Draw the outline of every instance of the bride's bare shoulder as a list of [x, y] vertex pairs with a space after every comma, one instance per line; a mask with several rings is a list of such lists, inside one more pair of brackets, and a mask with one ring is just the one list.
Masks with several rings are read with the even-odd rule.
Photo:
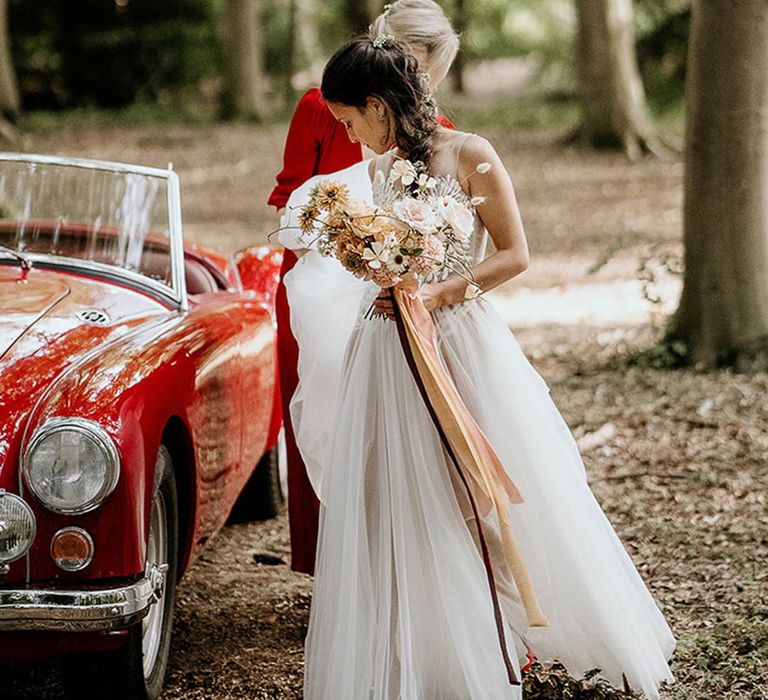
[[459, 148], [457, 155], [458, 172], [461, 180], [483, 163], [490, 163], [494, 165], [499, 162], [499, 158], [492, 144], [485, 138], [477, 134], [464, 132], [457, 132], [457, 144]]

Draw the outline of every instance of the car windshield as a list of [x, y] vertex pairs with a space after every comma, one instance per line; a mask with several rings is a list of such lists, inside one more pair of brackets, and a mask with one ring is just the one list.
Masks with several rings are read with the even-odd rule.
[[137, 172], [126, 172], [79, 165], [8, 160], [0, 162], [0, 246], [34, 259], [39, 255], [52, 256], [78, 264], [117, 267], [143, 276], [173, 289], [167, 189], [169, 184], [165, 177]]

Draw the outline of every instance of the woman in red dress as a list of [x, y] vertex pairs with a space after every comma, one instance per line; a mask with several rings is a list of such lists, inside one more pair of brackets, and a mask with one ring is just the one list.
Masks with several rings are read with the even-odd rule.
[[[294, 436], [289, 409], [290, 401], [298, 383], [298, 347], [290, 329], [290, 312], [283, 277], [295, 265], [297, 258], [293, 251], [285, 249], [276, 301], [278, 358], [287, 454], [289, 522], [291, 537], [291, 566], [293, 570], [313, 575], [316, 553], [319, 503], [310, 482]], [[300, 100], [289, 127], [284, 150], [283, 168], [277, 177], [277, 183], [267, 202], [281, 212], [293, 191], [312, 176], [331, 173], [348, 167], [364, 159], [360, 143], [350, 141], [344, 126], [334, 118], [321, 96], [319, 88], [311, 88]], [[397, 0], [380, 15], [371, 26], [373, 36], [390, 34], [406, 45], [417, 59], [435, 87], [445, 78], [459, 48], [459, 40], [440, 6], [432, 0]], [[437, 117], [443, 125], [452, 128], [446, 117]]]

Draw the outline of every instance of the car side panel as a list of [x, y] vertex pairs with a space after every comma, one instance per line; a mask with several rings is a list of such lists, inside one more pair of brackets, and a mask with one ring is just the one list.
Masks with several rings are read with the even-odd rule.
[[[257, 377], [248, 387], [258, 405], [261, 394], [270, 403], [275, 382], [274, 331], [270, 315], [260, 303], [237, 294], [222, 293], [200, 301], [185, 315], [172, 314], [128, 336], [70, 370], [53, 388], [31, 420], [32, 427], [58, 416], [78, 416], [98, 421], [115, 440], [121, 455], [122, 473], [117, 488], [97, 510], [80, 516], [60, 516], [50, 513], [25, 494], [33, 503], [40, 530], [31, 554], [32, 580], [105, 578], [142, 572], [157, 447], [164, 427], [172, 416], [178, 416], [188, 428], [194, 448], [194, 464], [176, 466], [194, 470], [193, 553], [223, 524], [253, 465], [241, 458], [243, 434], [241, 346], [249, 344]], [[87, 529], [95, 539], [95, 559], [86, 571], [71, 575], [58, 569], [45, 551], [53, 533], [67, 523]], [[250, 414], [247, 419], [257, 425], [248, 435], [254, 450], [263, 450], [271, 414], [271, 410]]]

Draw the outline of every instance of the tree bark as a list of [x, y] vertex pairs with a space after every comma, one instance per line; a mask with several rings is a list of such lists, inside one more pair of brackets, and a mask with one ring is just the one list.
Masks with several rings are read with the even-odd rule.
[[685, 274], [681, 301], [670, 328], [670, 338], [684, 343], [691, 361], [709, 366], [731, 365], [738, 370], [768, 369], [768, 5], [764, 0], [699, 0], [694, 3], [688, 64], [684, 218]]
[[262, 69], [261, 18], [259, 13], [260, 3], [255, 0], [226, 0], [226, 22], [224, 44], [224, 90], [222, 104], [223, 117], [228, 118], [258, 120], [261, 115], [261, 97], [263, 93], [264, 77]]
[[454, 91], [461, 94], [465, 92], [464, 72], [466, 63], [465, 58], [465, 44], [463, 37], [468, 25], [467, 0], [455, 0], [453, 23], [455, 29], [462, 38], [462, 44], [451, 68], [451, 80]]
[[634, 40], [632, 0], [576, 0], [578, 27], [576, 59], [581, 98], [582, 116], [579, 134], [583, 141], [594, 147], [623, 149], [632, 157], [638, 157], [643, 150], [659, 148], [646, 107], [645, 94], [638, 68]]
[[10, 49], [7, 15], [7, 0], [0, 0], [0, 114], [13, 120], [19, 113], [20, 109], [20, 103], [18, 87]]
[[301, 53], [309, 66], [313, 67], [323, 60], [323, 51], [321, 47], [318, 31], [317, 7], [316, 0], [294, 0], [296, 4], [296, 14], [295, 18], [296, 28], [296, 36], [301, 46]]
[[294, 92], [292, 82], [296, 64], [296, 45], [298, 25], [297, 26], [298, 12], [298, 0], [288, 0], [288, 35], [286, 45], [284, 49], [285, 59], [283, 74], [283, 96], [286, 105], [293, 106], [294, 98]]

